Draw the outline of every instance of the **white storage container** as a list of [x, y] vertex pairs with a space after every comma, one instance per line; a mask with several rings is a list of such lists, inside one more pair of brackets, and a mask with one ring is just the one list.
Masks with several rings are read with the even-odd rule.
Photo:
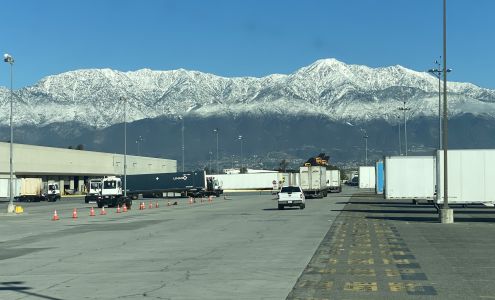
[[436, 171], [435, 157], [431, 156], [390, 156], [385, 158], [384, 166], [385, 180], [384, 187], [386, 199], [424, 199], [431, 200], [435, 199]]
[[359, 169], [359, 188], [375, 188], [375, 167], [373, 166], [360, 166]]

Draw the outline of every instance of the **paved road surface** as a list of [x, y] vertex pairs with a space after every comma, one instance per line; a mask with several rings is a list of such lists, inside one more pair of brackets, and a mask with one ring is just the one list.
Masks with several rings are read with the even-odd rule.
[[[333, 194], [325, 199], [309, 199], [305, 210], [295, 209], [277, 210], [271, 195], [253, 194], [232, 195], [229, 200], [215, 199], [213, 203], [197, 203], [189, 206], [184, 199], [175, 207], [167, 207], [165, 200], [160, 200], [160, 208], [137, 211], [137, 205], [127, 214], [117, 214], [114, 209], [109, 209], [106, 216], [89, 217], [89, 207], [80, 199], [63, 200], [56, 203], [35, 203], [25, 204], [26, 214], [19, 216], [0, 215], [0, 299], [227, 299], [285, 299], [290, 292], [345, 203], [349, 198], [349, 193]], [[57, 209], [61, 221], [50, 221], [53, 209]], [[73, 207], [78, 207], [79, 219], [70, 219]]]

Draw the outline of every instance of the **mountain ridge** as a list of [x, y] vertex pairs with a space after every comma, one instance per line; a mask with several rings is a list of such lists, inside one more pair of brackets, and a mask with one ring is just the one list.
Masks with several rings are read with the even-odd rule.
[[[163, 116], [171, 117], [187, 114], [202, 118], [221, 115], [263, 114], [292, 115], [323, 115], [332, 120], [342, 122], [363, 122], [382, 119], [393, 125], [397, 122], [399, 114], [398, 108], [404, 100], [411, 109], [408, 118], [433, 117], [438, 114], [438, 79], [425, 72], [418, 72], [398, 65], [378, 68], [347, 64], [331, 58], [318, 60], [289, 74], [273, 74], [262, 77], [223, 77], [212, 74], [182, 69], [165, 71], [157, 71], [146, 69], [124, 72], [108, 69], [82, 69], [45, 77], [36, 84], [15, 91], [14, 122], [18, 125], [44, 125], [74, 121], [94, 128], [104, 128], [123, 122], [123, 103], [118, 101], [120, 97], [126, 97], [128, 104], [127, 122]], [[454, 116], [467, 113], [495, 118], [495, 90], [485, 89], [470, 83], [449, 82], [449, 115]], [[0, 124], [8, 125], [9, 105], [2, 105], [0, 112]], [[0, 87], [0, 103], [5, 104], [9, 101], [10, 93], [8, 89]]]

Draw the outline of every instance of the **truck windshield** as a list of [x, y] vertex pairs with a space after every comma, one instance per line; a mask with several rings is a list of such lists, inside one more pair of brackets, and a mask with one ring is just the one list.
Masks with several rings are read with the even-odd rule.
[[284, 187], [281, 189], [281, 193], [287, 193], [300, 192], [300, 188], [295, 186], [287, 186], [289, 187]]
[[101, 188], [101, 183], [99, 182], [91, 182], [91, 184], [90, 188], [93, 189], [97, 189]]
[[103, 185], [104, 189], [115, 189], [117, 185], [116, 186], [116, 181], [105, 181]]

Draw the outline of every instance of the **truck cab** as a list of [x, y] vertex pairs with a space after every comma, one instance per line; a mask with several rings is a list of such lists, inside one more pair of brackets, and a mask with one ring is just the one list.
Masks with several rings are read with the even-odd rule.
[[130, 208], [132, 204], [132, 199], [123, 196], [122, 182], [121, 178], [113, 176], [102, 178], [102, 182], [100, 196], [99, 198], [98, 196], [96, 201], [99, 208], [105, 206], [112, 207], [121, 206], [125, 203], [128, 208]]
[[60, 193], [59, 184], [57, 183], [48, 183], [44, 185], [42, 196], [49, 202], [54, 202], [61, 199]]
[[93, 179], [89, 180], [87, 189], [88, 191], [85, 197], [85, 203], [96, 202], [98, 198], [101, 194], [102, 182], [102, 178], [97, 178], [99, 179]]

